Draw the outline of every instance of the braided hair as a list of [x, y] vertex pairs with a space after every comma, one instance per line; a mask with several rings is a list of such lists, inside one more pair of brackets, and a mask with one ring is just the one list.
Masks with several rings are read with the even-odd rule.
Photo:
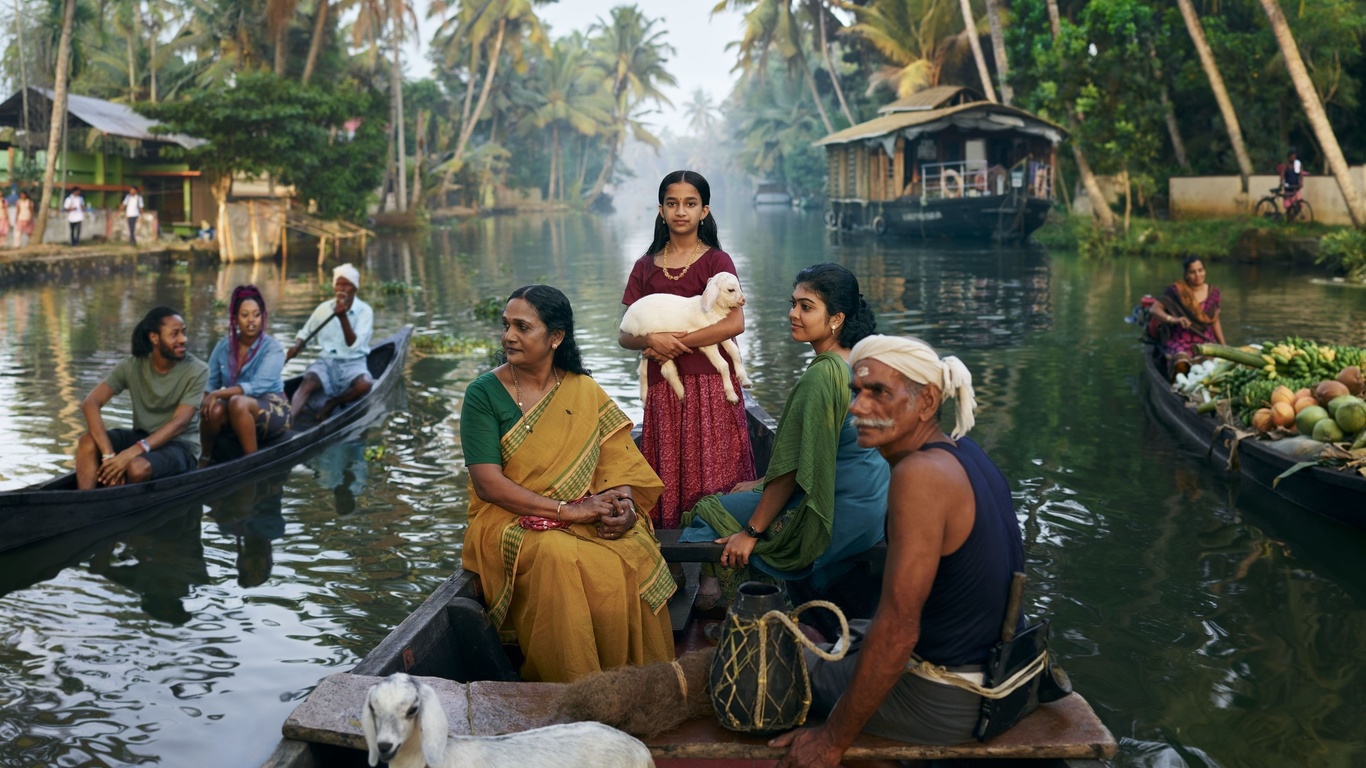
[[266, 327], [267, 313], [265, 301], [259, 289], [252, 284], [237, 286], [233, 291], [230, 298], [229, 341], [229, 371], [232, 385], [236, 383], [239, 375], [241, 366], [252, 359], [259, 348], [254, 346], [246, 360], [239, 364], [237, 352], [237, 347], [240, 331], [238, 324], [238, 313], [241, 306], [244, 302], [250, 300], [256, 302], [261, 312], [261, 318], [262, 338]]

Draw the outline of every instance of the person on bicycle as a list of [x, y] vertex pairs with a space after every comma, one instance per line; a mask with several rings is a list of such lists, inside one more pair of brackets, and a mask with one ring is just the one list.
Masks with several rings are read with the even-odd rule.
[[1292, 148], [1287, 153], [1286, 162], [1281, 168], [1281, 175], [1283, 202], [1285, 208], [1289, 209], [1301, 201], [1302, 178], [1305, 174], [1301, 163], [1297, 158], [1296, 151]]

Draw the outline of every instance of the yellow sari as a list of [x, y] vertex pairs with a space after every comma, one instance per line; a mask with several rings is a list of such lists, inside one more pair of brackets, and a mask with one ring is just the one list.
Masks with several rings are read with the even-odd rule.
[[674, 659], [672, 628], [665, 606], [676, 588], [662, 557], [647, 514], [663, 491], [663, 485], [630, 438], [628, 418], [590, 377], [569, 373], [558, 387], [501, 436], [502, 473], [510, 480], [553, 499], [569, 501], [613, 487], [631, 485], [639, 518], [634, 528], [618, 540], [599, 539], [594, 525], [578, 524], [562, 529], [529, 532], [518, 524], [518, 516], [479, 498], [471, 484], [469, 520], [463, 551], [463, 568], [479, 574], [491, 622], [506, 642], [516, 640], [526, 660], [521, 672], [522, 680], [566, 682], [598, 670]]

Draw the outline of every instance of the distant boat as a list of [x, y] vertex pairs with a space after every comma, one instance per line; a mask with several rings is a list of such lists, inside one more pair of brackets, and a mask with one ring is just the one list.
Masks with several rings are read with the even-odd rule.
[[754, 205], [773, 205], [790, 206], [793, 198], [784, 184], [772, 182], [761, 182], [756, 189], [753, 199]]
[[961, 86], [941, 86], [921, 91], [879, 109], [880, 116], [830, 135], [815, 143], [827, 149], [828, 170], [826, 224], [833, 229], [870, 229], [879, 235], [1009, 240], [1025, 239], [1043, 224], [1054, 203], [1058, 145], [1067, 133], [1062, 127], [1020, 109], [984, 100], [975, 90]]

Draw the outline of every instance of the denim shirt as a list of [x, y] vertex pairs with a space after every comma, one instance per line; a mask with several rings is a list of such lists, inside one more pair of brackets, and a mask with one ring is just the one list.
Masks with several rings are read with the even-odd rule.
[[315, 339], [321, 349], [320, 357], [341, 360], [353, 360], [367, 357], [373, 329], [373, 309], [359, 298], [355, 298], [346, 316], [356, 337], [354, 343], [347, 346], [340, 321], [327, 322], [334, 312], [335, 301], [330, 299], [320, 304], [296, 336], [296, 340], [303, 340], [321, 325], [326, 324], [318, 333]]
[[221, 339], [215, 347], [209, 359], [209, 374], [206, 392], [211, 392], [223, 387], [240, 386], [246, 396], [259, 397], [272, 393], [283, 394], [284, 390], [282, 372], [285, 362], [284, 351], [280, 344], [269, 335], [263, 333], [254, 346], [254, 353], [239, 372], [236, 382], [232, 380], [230, 368], [230, 355], [234, 353], [230, 348], [231, 340], [227, 337]]

